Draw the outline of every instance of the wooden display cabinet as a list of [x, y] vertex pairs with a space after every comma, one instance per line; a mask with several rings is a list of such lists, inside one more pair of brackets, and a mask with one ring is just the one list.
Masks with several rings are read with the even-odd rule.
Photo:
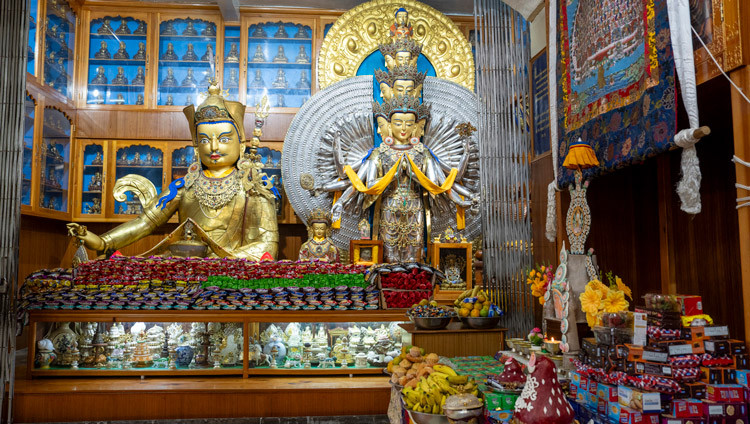
[[108, 208], [112, 200], [111, 191], [107, 191], [109, 186], [107, 182], [108, 171], [111, 160], [110, 153], [110, 144], [101, 140], [78, 140], [74, 161], [77, 165], [76, 173], [75, 198], [73, 213], [73, 218], [77, 220], [94, 221], [105, 221]]
[[[282, 362], [276, 369], [265, 366], [254, 366], [249, 357], [251, 338], [257, 340], [261, 332], [273, 324], [283, 331], [286, 323], [299, 323], [301, 329], [310, 324], [313, 337], [316, 333], [312, 327], [324, 328], [328, 346], [335, 346], [335, 337], [347, 333], [346, 327], [352, 324], [377, 328], [381, 325], [390, 327], [393, 322], [399, 323], [405, 320], [405, 310], [343, 311], [273, 311], [267, 310], [245, 311], [143, 310], [33, 310], [29, 316], [29, 332], [31, 336], [28, 355], [28, 375], [32, 377], [95, 376], [101, 377], [150, 375], [169, 376], [222, 375], [240, 375], [244, 377], [267, 375], [381, 375], [383, 367], [369, 365], [365, 368], [356, 368], [353, 363], [346, 368], [339, 366], [331, 368], [285, 368]], [[177, 369], [171, 369], [163, 363], [140, 367], [132, 366], [123, 368], [119, 362], [116, 369], [108, 366], [96, 367], [80, 358], [78, 370], [71, 367], [72, 358], [63, 356], [71, 351], [73, 336], [78, 342], [77, 348], [80, 354], [85, 349], [97, 349], [93, 342], [85, 343], [83, 334], [87, 323], [97, 323], [90, 328], [105, 336], [112, 329], [112, 325], [122, 323], [126, 334], [135, 322], [147, 323], [147, 329], [158, 323], [164, 330], [171, 322], [180, 324], [183, 332], [188, 333], [192, 326], [188, 323], [233, 323], [233, 328], [242, 330], [242, 356], [232, 363], [215, 368], [211, 357], [207, 358], [209, 366], [191, 367], [178, 365]], [[57, 352], [57, 359], [46, 369], [34, 361], [37, 356], [37, 342], [46, 337], [52, 341]], [[99, 349], [112, 353], [111, 348], [118, 348], [114, 344], [110, 346], [104, 338], [105, 345], [100, 345]], [[66, 328], [71, 329], [71, 323], [80, 329], [74, 337]], [[403, 337], [406, 333], [399, 330], [394, 337], [402, 337], [398, 342], [404, 342]], [[161, 353], [161, 347], [152, 342], [152, 351]], [[285, 348], [292, 346], [284, 343]]]
[[[430, 248], [431, 265], [446, 274], [446, 279], [450, 277], [447, 267], [451, 266], [458, 275], [460, 269], [460, 278], [465, 281], [465, 287], [458, 289], [444, 289], [439, 286], [435, 287], [435, 292], [434, 299], [441, 303], [452, 302], [464, 291], [473, 287], [472, 268], [473, 259], [472, 256], [472, 243], [431, 243]], [[453, 262], [448, 265], [447, 260]]]
[[25, 100], [24, 117], [24, 135], [22, 165], [22, 187], [21, 208], [22, 212], [30, 212], [34, 210], [34, 206], [39, 202], [33, 202], [32, 199], [38, 199], [38, 162], [36, 159], [35, 147], [39, 144], [34, 141], [39, 140], [39, 125], [37, 122], [40, 108], [35, 97], [27, 92]]
[[[160, 141], [146, 141], [132, 142], [119, 140], [114, 142], [110, 159], [108, 175], [109, 175], [107, 190], [108, 196], [112, 193], [117, 180], [129, 174], [138, 174], [148, 179], [156, 187], [157, 195], [161, 193], [165, 186], [167, 164], [167, 150], [168, 142]], [[139, 200], [135, 199], [132, 193], [126, 193], [126, 202], [121, 202], [115, 199], [108, 208], [108, 216], [126, 221], [131, 219], [142, 211]], [[149, 162], [148, 154], [152, 155]]]

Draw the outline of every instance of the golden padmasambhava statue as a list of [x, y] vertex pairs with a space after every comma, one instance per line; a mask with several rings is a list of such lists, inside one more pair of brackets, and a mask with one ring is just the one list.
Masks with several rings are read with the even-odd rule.
[[314, 260], [318, 260], [330, 262], [340, 262], [339, 250], [330, 238], [331, 232], [331, 222], [329, 214], [320, 209], [316, 209], [311, 216], [308, 231], [309, 240], [301, 245], [299, 253], [299, 260], [303, 261]]
[[[171, 182], [168, 193], [158, 197], [152, 184], [144, 178], [132, 175], [119, 179], [114, 190], [118, 192], [118, 185], [129, 185], [125, 190], [135, 191], [144, 204], [143, 213], [137, 218], [99, 236], [74, 223], [68, 224], [69, 234], [76, 237], [87, 247], [101, 254], [115, 251], [148, 235], [177, 212], [181, 225], [190, 218], [209, 239], [210, 251], [207, 255], [258, 260], [276, 257], [279, 242], [274, 192], [254, 154], [244, 155], [246, 138], [243, 125], [245, 106], [238, 102], [224, 100], [216, 83], [211, 83], [206, 100], [196, 108], [191, 104], [183, 111], [189, 122], [196, 156], [201, 160], [190, 165], [186, 177]], [[256, 115], [256, 126], [251, 147], [257, 147], [264, 117]]]

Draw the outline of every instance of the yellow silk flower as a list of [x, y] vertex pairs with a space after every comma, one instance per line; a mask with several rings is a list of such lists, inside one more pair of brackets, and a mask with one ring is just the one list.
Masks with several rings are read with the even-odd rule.
[[600, 280], [593, 280], [589, 282], [588, 286], [589, 286], [600, 293], [602, 298], [604, 298], [608, 295], [609, 287], [601, 282]]
[[589, 285], [587, 285], [586, 289], [579, 297], [581, 304], [582, 310], [587, 313], [596, 314], [599, 310], [600, 305], [603, 297], [600, 292]]
[[607, 297], [602, 301], [602, 306], [605, 312], [617, 312], [627, 310], [629, 304], [627, 300], [625, 300], [623, 292], [618, 290], [609, 290]]
[[632, 291], [628, 286], [624, 284], [621, 278], [616, 276], [615, 279], [616, 285], [619, 290], [623, 292], [626, 296], [632, 300]]
[[588, 324], [590, 328], [592, 328], [600, 324], [600, 322], [599, 315], [595, 313], [586, 313], [587, 324]]

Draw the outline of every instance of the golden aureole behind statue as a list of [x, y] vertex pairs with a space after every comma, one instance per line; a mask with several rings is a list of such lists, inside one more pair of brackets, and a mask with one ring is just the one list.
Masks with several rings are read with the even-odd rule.
[[[167, 192], [158, 197], [152, 183], [143, 177], [131, 174], [119, 179], [115, 185], [115, 198], [124, 202], [126, 192], [131, 192], [140, 200], [143, 210], [137, 218], [123, 224], [100, 236], [89, 231], [85, 232], [78, 231], [79, 224], [68, 223], [70, 235], [79, 238], [87, 248], [97, 251], [100, 255], [111, 253], [144, 237], [169, 220], [174, 213], [179, 212], [180, 226], [168, 238], [184, 249], [170, 250], [171, 254], [203, 254], [208, 257], [244, 258], [258, 261], [264, 256], [276, 257], [278, 249], [278, 231], [276, 217], [276, 197], [261, 171], [262, 164], [243, 157], [245, 145], [244, 120], [245, 105], [225, 100], [218, 85], [214, 82], [209, 86], [206, 98], [196, 109], [192, 104], [183, 110], [189, 122], [194, 148], [200, 161], [191, 164], [185, 177], [172, 181]], [[208, 246], [203, 253], [198, 248], [185, 250], [184, 246], [195, 245], [198, 240]], [[163, 241], [158, 247], [168, 249]], [[152, 249], [148, 254], [160, 253]]]

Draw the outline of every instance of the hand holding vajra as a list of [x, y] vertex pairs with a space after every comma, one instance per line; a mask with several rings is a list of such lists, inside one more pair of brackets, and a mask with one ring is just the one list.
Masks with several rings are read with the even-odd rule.
[[105, 244], [101, 237], [92, 232], [87, 231], [86, 227], [75, 223], [68, 223], [66, 226], [68, 230], [68, 236], [75, 237], [88, 248], [93, 250], [100, 251], [104, 250]]

